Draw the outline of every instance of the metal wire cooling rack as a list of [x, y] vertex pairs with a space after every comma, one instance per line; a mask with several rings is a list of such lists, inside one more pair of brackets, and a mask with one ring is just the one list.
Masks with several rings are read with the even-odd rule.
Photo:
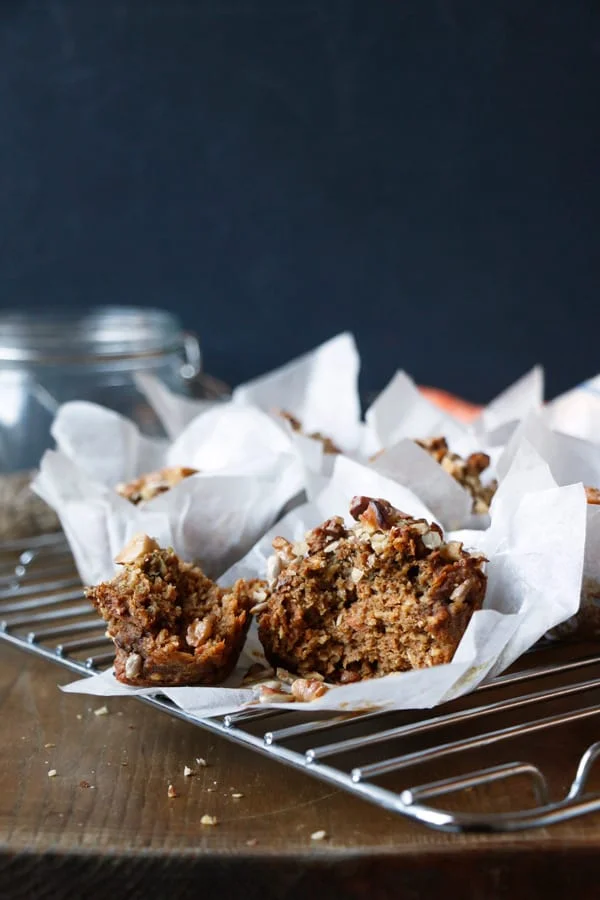
[[[548, 825], [600, 810], [600, 792], [592, 790], [595, 777], [594, 762], [600, 753], [600, 741], [593, 742], [600, 710], [600, 647], [570, 648], [568, 657], [552, 646], [526, 654], [520, 669], [498, 678], [464, 698], [431, 711], [403, 713], [319, 714], [314, 717], [292, 711], [254, 709], [219, 718], [197, 720], [165, 700], [145, 698], [139, 700], [284, 762], [373, 803], [434, 828], [452, 831], [507, 832]], [[113, 656], [103, 623], [86, 601], [63, 535], [49, 535], [25, 542], [15, 541], [0, 545], [0, 638], [85, 676], [110, 665]]]

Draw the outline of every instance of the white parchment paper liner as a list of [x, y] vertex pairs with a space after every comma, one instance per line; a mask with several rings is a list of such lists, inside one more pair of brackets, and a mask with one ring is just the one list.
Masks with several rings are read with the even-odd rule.
[[[451, 664], [383, 677], [330, 689], [322, 698], [307, 704], [295, 703], [293, 709], [320, 710], [401, 709], [430, 707], [474, 689], [484, 678], [500, 673], [554, 625], [572, 615], [578, 608], [585, 535], [586, 505], [582, 485], [557, 487], [547, 466], [530, 446], [517, 454], [493, 505], [490, 531], [466, 533], [471, 545], [488, 555], [488, 588], [483, 609], [474, 614]], [[353, 461], [339, 457], [330, 484], [315, 501], [291, 512], [220, 580], [225, 585], [242, 576], [264, 576], [274, 534], [297, 538], [332, 514], [346, 514], [351, 496], [357, 492], [383, 497], [408, 512], [419, 516], [427, 513], [421, 502], [404, 487]], [[256, 699], [254, 691], [240, 687], [244, 670], [262, 654], [252, 629], [237, 668], [226, 687], [161, 689], [150, 693], [165, 695], [193, 715], [200, 717], [231, 712]], [[137, 689], [118, 684], [110, 672], [70, 684], [65, 690], [107, 696], [139, 693]]]
[[596, 444], [600, 444], [600, 374], [569, 391], [559, 396], [549, 403], [544, 411], [544, 418], [549, 427], [556, 431], [584, 439]]
[[368, 429], [366, 452], [373, 453], [407, 438], [411, 439], [444, 436], [448, 441], [453, 451], [463, 454], [481, 449], [481, 444], [493, 446], [504, 442], [504, 437], [498, 434], [508, 427], [513, 428], [532, 410], [541, 408], [543, 397], [543, 370], [535, 366], [531, 371], [505, 390], [488, 405], [472, 423], [467, 425], [426, 399], [406, 372], [398, 371], [366, 413], [366, 421]]
[[[358, 384], [360, 361], [354, 338], [350, 333], [341, 333], [318, 347], [281, 367], [235, 388], [230, 401], [224, 401], [235, 405], [255, 407], [272, 416], [280, 426], [288, 430], [285, 420], [277, 415], [278, 410], [288, 412], [298, 419], [305, 434], [318, 432], [328, 436], [345, 452], [357, 450], [361, 436]], [[206, 401], [191, 400], [169, 391], [156, 377], [141, 374], [136, 379], [136, 383], [161, 420], [166, 432], [174, 439], [193, 418], [210, 408]]]
[[[115, 555], [133, 535], [141, 531], [152, 534], [164, 546], [174, 546], [184, 559], [199, 560], [209, 575], [218, 575], [248, 550], [281, 513], [284, 505], [302, 490], [304, 472], [287, 435], [257, 408], [216, 407], [191, 422], [173, 444], [144, 437], [132, 422], [117, 414], [90, 403], [70, 403], [60, 408], [52, 430], [59, 449], [45, 453], [32, 487], [57, 513], [71, 547], [80, 576], [87, 585], [113, 577]], [[162, 466], [180, 464], [200, 469], [200, 473], [185, 479], [167, 492], [136, 506], [117, 494], [115, 485]]]
[[494, 478], [495, 462], [503, 449], [495, 441], [504, 440], [530, 410], [540, 408], [543, 389], [542, 371], [537, 367], [492, 401], [473, 424], [466, 425], [428, 401], [405, 372], [398, 372], [366, 413], [366, 428], [364, 434], [363, 457], [368, 457], [370, 465], [382, 474], [407, 486], [425, 502], [446, 529], [489, 527], [489, 516], [472, 514], [472, 495], [421, 448], [412, 439], [445, 436], [452, 451], [466, 457], [473, 452], [482, 451], [490, 455], [491, 465], [481, 478], [486, 483]]
[[[366, 413], [366, 421], [361, 423], [358, 390], [359, 359], [353, 335], [343, 333], [287, 365], [236, 389], [229, 404], [255, 406], [270, 415], [286, 433], [304, 468], [304, 481], [308, 499], [313, 500], [326, 485], [334, 464], [334, 456], [324, 453], [322, 443], [305, 435], [316, 432], [328, 437], [349, 456], [372, 466], [382, 474], [405, 485], [420, 496], [446, 528], [486, 528], [489, 524], [488, 516], [471, 516], [472, 499], [469, 493], [433, 461], [423, 449], [413, 445], [412, 439], [443, 435], [449, 441], [450, 449], [464, 456], [482, 450], [490, 455], [493, 464], [483, 479], [493, 479], [493, 466], [499, 446], [528, 411], [541, 407], [543, 391], [543, 372], [538, 366], [508, 388], [489, 404], [474, 423], [468, 426], [428, 401], [405, 372], [397, 372]], [[195, 409], [200, 415], [207, 407], [205, 402], [193, 401], [172, 393], [153, 376], [138, 376], [137, 383], [171, 435], [176, 437]], [[304, 434], [294, 433], [286, 422], [274, 413], [278, 409], [287, 410], [301, 421]]]
[[[545, 413], [529, 415], [521, 424], [507, 445], [498, 463], [498, 470], [501, 478], [509, 470], [517, 454], [523, 455], [528, 447], [534, 447], [535, 451], [548, 465], [556, 482], [561, 485], [571, 484], [579, 481], [587, 486], [600, 488], [600, 449], [598, 445], [569, 434], [565, 434], [552, 430], [548, 425], [548, 417]], [[600, 532], [600, 505], [588, 504], [581, 604], [579, 612], [586, 616], [586, 634], [591, 620], [586, 609], [593, 614], [593, 620], [598, 622], [598, 627], [594, 626], [594, 633], [600, 637]], [[564, 636], [577, 629], [579, 619], [575, 615], [557, 631]]]

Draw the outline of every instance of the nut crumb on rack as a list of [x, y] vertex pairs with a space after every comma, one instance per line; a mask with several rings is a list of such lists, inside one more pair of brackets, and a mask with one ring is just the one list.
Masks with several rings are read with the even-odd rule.
[[207, 814], [203, 814], [200, 820], [200, 824], [206, 826], [215, 826], [218, 824], [218, 820], [216, 816], [212, 816]]
[[43, 745], [45, 749], [55, 748], [56, 745], [53, 743], [47, 743]]
[[184, 777], [188, 777], [194, 774], [191, 768], [186, 765], [185, 767], [184, 765]]
[[196, 759], [196, 764], [201, 767], [207, 767], [208, 763], [207, 762], [204, 758], [200, 757], [199, 757], [197, 758]]
[[91, 787], [90, 783], [84, 780], [83, 780], [79, 782], [79, 787], [83, 789], [88, 789]]
[[244, 794], [242, 793], [236, 792], [231, 795], [233, 799], [240, 799], [244, 797]]
[[168, 798], [171, 799], [177, 798], [179, 795], [176, 790], [173, 784], [169, 784], [168, 786], [167, 793]]
[[291, 703], [295, 702], [295, 698], [291, 693], [276, 689], [269, 686], [262, 686], [260, 690], [259, 701], [261, 703]]
[[259, 843], [257, 839], [255, 838], [251, 838], [253, 839], [248, 839], [246, 842], [246, 846], [250, 847], [254, 847], [255, 846]]
[[322, 678], [316, 679], [312, 679], [296, 678], [291, 685], [291, 690], [295, 699], [301, 702], [310, 702], [324, 695], [329, 690], [323, 682]]
[[311, 840], [316, 841], [320, 841], [326, 839], [328, 835], [325, 830], [317, 830], [311, 834]]
[[94, 715], [97, 716], [101, 716], [108, 715], [108, 709], [106, 705], [103, 706], [98, 708], [94, 710]]
[[47, 774], [48, 774], [48, 777], [53, 778], [51, 777], [56, 777], [57, 775], [58, 774], [56, 769], [50, 769]]

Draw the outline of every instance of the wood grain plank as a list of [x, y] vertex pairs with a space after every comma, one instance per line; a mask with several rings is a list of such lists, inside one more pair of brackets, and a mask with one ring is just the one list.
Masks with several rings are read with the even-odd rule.
[[[515, 865], [524, 879], [538, 879], [551, 855], [554, 886], [577, 864], [579, 874], [592, 869], [591, 859], [600, 840], [600, 816], [595, 815], [547, 829], [512, 835], [455, 835], [430, 831], [193, 726], [127, 699], [108, 698], [108, 715], [94, 715], [104, 700], [61, 693], [56, 686], [72, 679], [68, 672], [13, 648], [0, 647], [0, 848], [0, 896], [61, 896], [43, 891], [65, 880], [94, 898], [94, 880], [101, 876], [105, 891], [125, 891], [114, 896], [142, 897], [140, 885], [178, 885], [182, 866], [190, 879], [196, 871], [224, 892], [227, 871], [246, 889], [245, 898], [254, 896], [247, 883], [250, 872], [264, 899], [276, 882], [283, 896], [300, 896], [309, 871], [324, 884], [353, 896], [384, 896], [374, 891], [400, 879], [407, 889], [445, 889], [446, 896], [484, 896], [495, 877], [509, 890]], [[554, 759], [555, 774], [564, 787], [573, 775], [570, 768], [581, 746], [596, 739], [596, 724], [587, 722], [569, 730], [557, 741], [550, 733], [539, 736], [533, 746], [542, 757]], [[523, 784], [509, 783], [467, 797], [467, 808], [491, 808], [492, 804], [522, 802]], [[203, 813], [218, 817], [218, 826], [201, 826]], [[311, 841], [310, 834], [323, 828], [329, 837], [321, 842]], [[168, 799], [167, 785], [173, 784], [179, 796]], [[187, 896], [184, 878], [175, 896]], [[209, 762], [205, 768], [195, 764], [198, 756]], [[182, 774], [186, 765], [195, 773], [189, 778]], [[129, 873], [126, 885], [120, 881], [125, 867]]]

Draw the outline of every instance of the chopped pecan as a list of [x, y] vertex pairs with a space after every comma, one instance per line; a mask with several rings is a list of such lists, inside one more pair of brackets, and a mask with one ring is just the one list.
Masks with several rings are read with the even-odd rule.
[[445, 438], [441, 436], [424, 439], [417, 439], [415, 442], [432, 456], [435, 458], [438, 463], [441, 463], [442, 459], [448, 454], [449, 450], [448, 444]]
[[259, 702], [263, 704], [272, 702], [275, 703], [291, 703], [295, 702], [295, 698], [292, 694], [279, 689], [265, 685], [261, 687], [259, 697]]
[[305, 702], [310, 702], [324, 695], [328, 689], [321, 679], [312, 679], [296, 678], [291, 685], [291, 690], [293, 695], [298, 701]]
[[466, 466], [467, 472], [471, 475], [478, 476], [490, 466], [490, 459], [489, 455], [483, 452], [474, 452], [466, 459]]
[[318, 552], [334, 542], [342, 538], [346, 535], [346, 531], [343, 518], [336, 516], [327, 520], [320, 526], [314, 529], [307, 534], [305, 539], [309, 554]]
[[204, 643], [212, 637], [215, 630], [216, 620], [214, 615], [209, 614], [202, 618], [195, 619], [187, 628], [186, 637], [187, 644], [192, 647], [197, 647]]
[[158, 544], [154, 539], [143, 533], [137, 533], [120, 552], [115, 559], [115, 563], [123, 565], [130, 564], [142, 559], [149, 554], [160, 549]]
[[600, 491], [598, 488], [586, 486], [585, 489], [587, 503], [591, 505], [600, 505]]
[[350, 513], [355, 520], [359, 521], [372, 530], [388, 530], [404, 519], [409, 518], [406, 514], [398, 510], [387, 501], [380, 498], [372, 498], [364, 496], [354, 496], [350, 505]]
[[287, 563], [292, 562], [295, 557], [293, 546], [291, 542], [280, 536], [276, 536], [272, 542], [272, 546], [277, 556], [282, 562]]
[[159, 495], [166, 492], [183, 480], [197, 473], [197, 469], [180, 466], [171, 466], [152, 472], [143, 474], [138, 478], [130, 482], [117, 485], [115, 491], [135, 505], [142, 502], [150, 500]]

